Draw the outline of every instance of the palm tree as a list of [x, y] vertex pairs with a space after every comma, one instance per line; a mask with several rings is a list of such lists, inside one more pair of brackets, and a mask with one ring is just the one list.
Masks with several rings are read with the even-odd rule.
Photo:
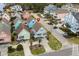
[[42, 45], [40, 44], [42, 40], [40, 38], [39, 41], [39, 47]]
[[30, 47], [32, 50], [33, 40], [32, 39], [28, 40], [30, 41]]
[[42, 39], [43, 38], [39, 37], [37, 38], [39, 43], [39, 47], [42, 45], [40, 44], [42, 40]]
[[30, 43], [30, 47], [32, 50], [33, 40], [33, 34], [31, 34], [31, 37], [29, 41]]

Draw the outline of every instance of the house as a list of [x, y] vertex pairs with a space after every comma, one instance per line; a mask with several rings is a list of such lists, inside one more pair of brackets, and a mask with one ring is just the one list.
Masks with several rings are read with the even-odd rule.
[[32, 15], [28, 12], [24, 11], [22, 15], [23, 19], [26, 20], [30, 18], [31, 16]]
[[26, 40], [30, 39], [30, 34], [28, 30], [27, 29], [26, 25], [23, 23], [21, 23], [19, 27], [16, 31], [17, 35], [17, 41]]
[[54, 12], [51, 12], [51, 14], [53, 17], [54, 18], [59, 20], [59, 18], [62, 23], [64, 21], [64, 17], [69, 13], [69, 11], [65, 9], [57, 9], [59, 10], [55, 10]]
[[14, 20], [14, 24], [15, 30], [18, 29], [18, 28], [22, 22], [22, 19], [18, 18], [17, 18]]
[[4, 10], [5, 4], [4, 3], [0, 3], [0, 12], [3, 12]]
[[79, 4], [74, 4], [68, 3], [70, 4], [66, 4], [61, 7], [63, 9], [65, 9], [69, 11], [75, 12], [79, 12]]
[[65, 26], [69, 28], [73, 33], [79, 33], [79, 13], [74, 12], [70, 12], [69, 14], [64, 17]]
[[21, 16], [21, 13], [17, 12], [12, 12], [11, 15], [11, 17], [23, 18]]
[[73, 8], [74, 12], [79, 12], [79, 4], [73, 4]]
[[3, 21], [4, 19], [8, 21], [9, 22], [11, 18], [9, 14], [7, 13], [3, 13], [2, 17]]
[[35, 39], [36, 38], [44, 38], [48, 35], [47, 34], [46, 30], [42, 27], [40, 23], [36, 22], [31, 30], [31, 33], [34, 34]]
[[14, 5], [10, 7], [12, 11], [16, 12], [17, 11], [22, 11], [22, 7], [19, 5]]
[[71, 11], [73, 6], [73, 4], [69, 3], [66, 4], [61, 7], [61, 9], [65, 9], [69, 11]]
[[44, 10], [44, 14], [49, 14], [54, 11], [58, 9], [55, 5], [50, 4], [47, 6], [45, 6]]
[[30, 10], [30, 7], [25, 5], [23, 5], [22, 8], [23, 12], [25, 10]]
[[1, 45], [3, 43], [10, 43], [11, 41], [11, 36], [10, 27], [8, 26], [4, 23], [0, 22], [0, 41]]

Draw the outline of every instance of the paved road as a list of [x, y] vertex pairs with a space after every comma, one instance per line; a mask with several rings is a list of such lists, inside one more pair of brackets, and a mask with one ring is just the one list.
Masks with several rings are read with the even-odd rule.
[[67, 48], [69, 49], [65, 49], [57, 52], [51, 52], [40, 55], [41, 56], [71, 56], [72, 54], [72, 48]]

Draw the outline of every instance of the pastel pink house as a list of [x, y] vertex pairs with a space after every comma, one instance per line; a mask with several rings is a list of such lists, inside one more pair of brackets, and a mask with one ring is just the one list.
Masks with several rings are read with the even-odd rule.
[[55, 13], [54, 11], [53, 15], [55, 19], [61, 19], [59, 20], [64, 21], [64, 17], [69, 13], [67, 10], [63, 9], [57, 9], [59, 10], [55, 10]]
[[27, 12], [26, 12], [22, 14], [23, 19], [27, 20], [28, 19], [31, 17], [31, 14]]

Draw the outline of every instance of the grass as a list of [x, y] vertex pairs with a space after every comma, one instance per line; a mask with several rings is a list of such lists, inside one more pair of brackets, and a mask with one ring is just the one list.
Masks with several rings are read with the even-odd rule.
[[60, 28], [61, 30], [67, 33], [70, 38], [68, 38], [68, 41], [73, 44], [79, 44], [79, 37], [76, 37], [78, 36], [69, 30], [70, 29], [63, 27], [65, 28]]
[[[44, 47], [42, 45], [41, 49], [40, 47], [33, 49], [30, 49], [32, 54], [34, 55], [38, 55], [44, 53], [45, 51]], [[34, 46], [32, 47], [34, 48]]]
[[44, 27], [44, 28], [47, 32], [48, 38], [49, 36], [49, 40], [48, 45], [54, 50], [58, 50], [62, 47], [62, 43], [59, 42], [61, 41], [59, 41], [52, 35], [50, 31], [48, 31], [41, 23], [42, 27]]
[[48, 45], [54, 50], [59, 50], [62, 46], [62, 44], [50, 33], [52, 32], [48, 32], [49, 39], [47, 40], [49, 40]]
[[70, 39], [69, 37], [69, 42], [76, 44], [79, 44], [79, 37], [71, 37]]
[[8, 53], [8, 56], [24, 56], [24, 54], [23, 50], [19, 51], [15, 51], [11, 53]]

